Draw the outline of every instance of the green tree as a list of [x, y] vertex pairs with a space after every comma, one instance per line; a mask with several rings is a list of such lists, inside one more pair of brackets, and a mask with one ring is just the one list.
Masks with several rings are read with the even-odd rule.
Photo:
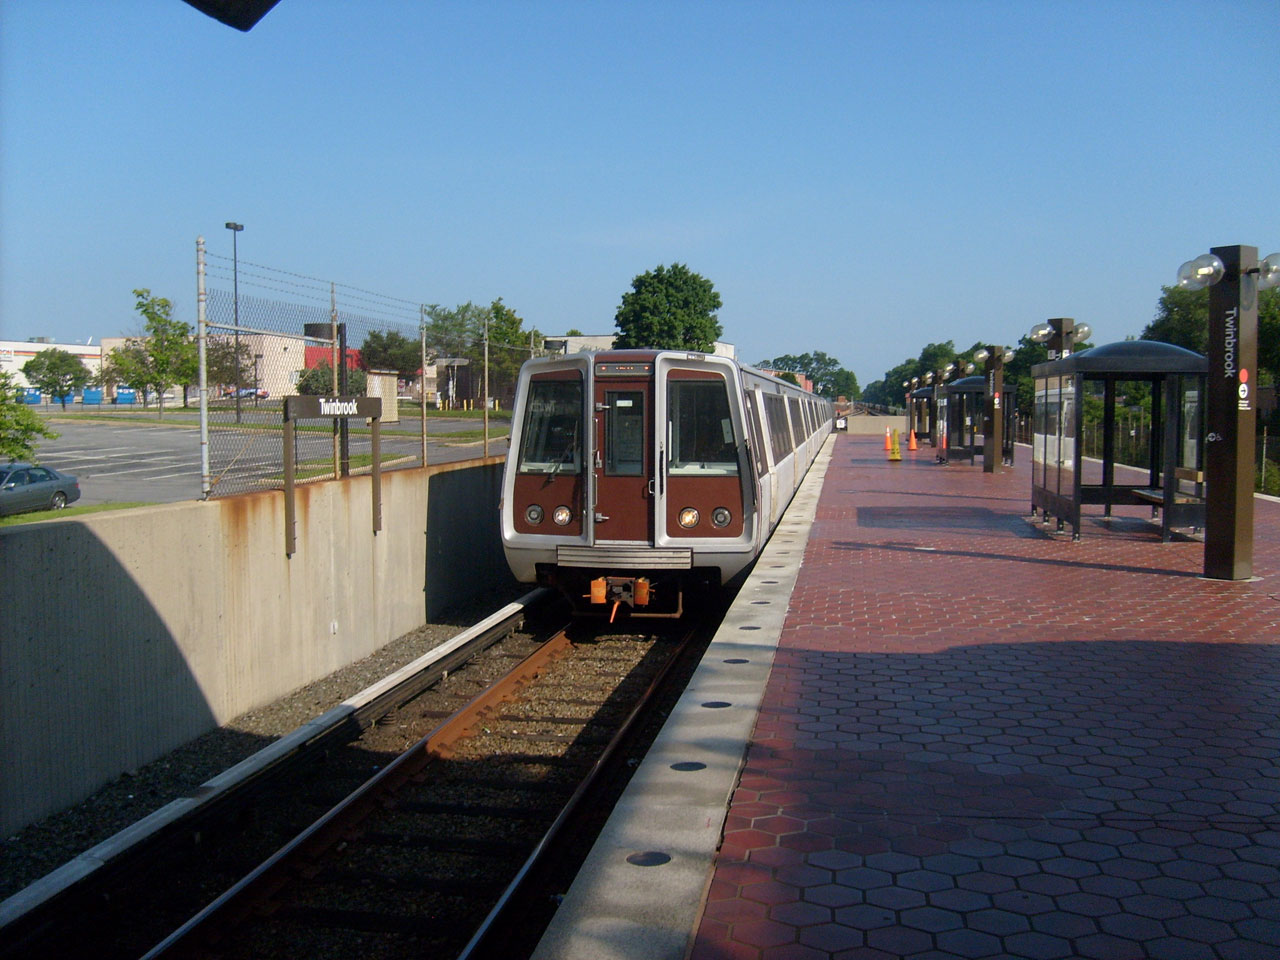
[[823, 394], [832, 400], [842, 396], [851, 401], [860, 400], [862, 393], [855, 374], [847, 369], [841, 368], [834, 373], [830, 385], [830, 394]]
[[97, 380], [102, 386], [112, 387], [122, 384], [138, 391], [143, 394], [145, 402], [150, 380], [149, 359], [145, 349], [135, 341], [127, 340], [124, 346], [115, 348], [104, 358]]
[[[296, 390], [300, 395], [323, 396], [333, 396], [333, 366], [326, 360], [322, 360], [314, 367], [300, 372]], [[367, 375], [362, 369], [348, 369], [347, 380], [347, 395], [364, 396], [367, 390]]]
[[842, 387], [848, 387], [852, 379], [853, 390], [856, 390], [856, 376], [839, 366], [839, 361], [821, 351], [796, 356], [787, 354], [770, 360], [763, 361], [760, 365], [769, 369], [802, 373], [813, 382], [815, 393], [831, 399], [842, 395], [848, 398], [851, 394], [837, 388], [837, 380]]
[[[1178, 287], [1163, 287], [1155, 316], [1142, 332], [1141, 339], [1171, 343], [1202, 354], [1206, 353], [1208, 342], [1208, 320], [1209, 288], [1191, 292]], [[1258, 363], [1262, 382], [1277, 382], [1280, 378], [1280, 288], [1261, 291], [1258, 297]]]
[[60, 400], [64, 411], [68, 394], [89, 384], [93, 376], [80, 358], [66, 351], [55, 348], [49, 348], [39, 352], [23, 366], [23, 372], [29, 382], [43, 393]]
[[669, 269], [662, 265], [633, 279], [631, 291], [624, 293], [615, 316], [615, 324], [619, 332], [614, 345], [620, 348], [639, 348], [682, 349], [711, 352], [722, 331], [715, 312], [723, 305], [721, 299], [709, 280], [689, 270], [686, 265], [675, 263]]
[[249, 343], [240, 342], [237, 358], [236, 339], [231, 336], [209, 336], [206, 342], [206, 373], [208, 384], [213, 388], [224, 387], [232, 387], [238, 383], [243, 384], [251, 381], [252, 361], [252, 353]]
[[11, 374], [0, 370], [0, 457], [9, 460], [30, 460], [33, 456], [39, 438], [54, 439], [59, 435], [47, 428], [39, 416], [26, 405], [17, 399], [16, 388]]
[[135, 308], [143, 318], [145, 335], [139, 338], [130, 338], [126, 345], [141, 351], [146, 358], [144, 369], [134, 371], [134, 376], [142, 378], [145, 404], [147, 391], [153, 390], [158, 394], [159, 416], [163, 417], [165, 392], [172, 387], [180, 385], [184, 386], [184, 403], [186, 396], [186, 387], [193, 383], [198, 373], [198, 347], [192, 338], [190, 325], [173, 317], [173, 305], [167, 298], [152, 297], [150, 289], [143, 288], [132, 291], [136, 299]]
[[421, 344], [416, 340], [412, 340], [395, 330], [379, 331], [375, 330], [369, 332], [359, 350], [361, 367], [365, 370], [393, 370], [403, 377], [414, 377], [421, 366]]
[[797, 376], [793, 371], [785, 370], [779, 373], [778, 378], [793, 385], [799, 386], [800, 384]]
[[525, 331], [522, 319], [498, 297], [489, 307], [490, 315], [488, 328], [490, 345], [490, 393], [496, 397], [514, 396], [514, 388], [520, 367], [543, 341], [543, 334], [535, 328]]

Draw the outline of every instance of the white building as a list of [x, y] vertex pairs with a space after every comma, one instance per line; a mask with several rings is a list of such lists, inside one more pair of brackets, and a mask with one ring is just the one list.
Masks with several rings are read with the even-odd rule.
[[33, 338], [25, 341], [11, 340], [0, 340], [0, 372], [12, 374], [16, 386], [24, 388], [31, 386], [22, 371], [23, 366], [40, 352], [49, 349], [58, 349], [72, 354], [80, 358], [92, 374], [96, 375], [100, 371], [102, 352], [100, 345], [68, 344], [53, 342], [46, 338]]

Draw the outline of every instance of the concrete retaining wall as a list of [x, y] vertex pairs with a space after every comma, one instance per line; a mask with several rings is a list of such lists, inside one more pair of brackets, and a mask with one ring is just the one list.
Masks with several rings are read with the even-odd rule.
[[898, 429], [904, 438], [907, 427], [905, 415], [888, 416], [866, 415], [848, 416], [847, 432], [856, 435], [874, 435], [883, 436], [886, 427]]
[[10, 832], [84, 798], [106, 782], [239, 715], [361, 658], [451, 606], [510, 577], [501, 553], [497, 522], [502, 460], [495, 458], [383, 474], [383, 531], [371, 531], [371, 479], [365, 476], [297, 488], [297, 554], [285, 557], [283, 496], [276, 492], [134, 509], [0, 529], [0, 770], [0, 831]]

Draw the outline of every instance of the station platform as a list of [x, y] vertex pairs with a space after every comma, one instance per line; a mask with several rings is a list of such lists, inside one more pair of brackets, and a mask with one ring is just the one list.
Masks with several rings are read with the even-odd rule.
[[1255, 497], [1254, 582], [1202, 580], [1203, 543], [1191, 537], [1164, 544], [1147, 508], [1118, 508], [1110, 524], [1086, 514], [1080, 543], [1031, 517], [1029, 457], [996, 475], [966, 464], [939, 465], [928, 447], [888, 463], [881, 439], [836, 434], [738, 597], [700, 669], [601, 836], [534, 955], [539, 958], [661, 958], [703, 960], [888, 960], [892, 958], [1271, 958], [1280, 956], [1280, 501]]

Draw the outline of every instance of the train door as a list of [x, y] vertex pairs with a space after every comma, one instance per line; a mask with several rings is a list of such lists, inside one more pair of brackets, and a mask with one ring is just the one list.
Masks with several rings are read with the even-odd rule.
[[596, 365], [593, 396], [595, 449], [593, 459], [594, 500], [593, 509], [593, 541], [628, 541], [652, 544], [654, 531], [653, 450], [652, 362], [601, 362]]

